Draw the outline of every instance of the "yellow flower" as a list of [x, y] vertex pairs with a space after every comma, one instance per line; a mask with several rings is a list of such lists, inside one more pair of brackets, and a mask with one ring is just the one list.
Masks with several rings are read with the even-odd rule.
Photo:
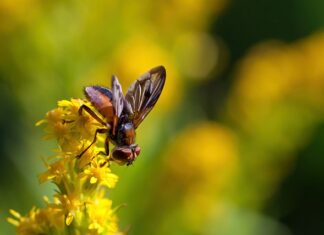
[[56, 204], [54, 204], [54, 207], [57, 207], [62, 208], [63, 212], [64, 210], [65, 219], [65, 223], [68, 225], [70, 225], [78, 212], [81, 210], [82, 210], [83, 204], [80, 199], [80, 194], [77, 192], [73, 192], [75, 193], [65, 194], [59, 194], [55, 195], [56, 200]]
[[[58, 104], [59, 108], [65, 111], [64, 120], [70, 125], [70, 129], [72, 130], [70, 134], [71, 134], [75, 135], [73, 137], [78, 139], [82, 138], [83, 139], [87, 139], [92, 140], [93, 136], [93, 134], [98, 125], [101, 125], [87, 113], [82, 111], [82, 115], [79, 114], [79, 110], [82, 105], [85, 105], [91, 108], [93, 106], [87, 101], [86, 101], [78, 99], [71, 99], [71, 101], [65, 101], [67, 100], [59, 101]], [[96, 113], [95, 109], [92, 110]]]
[[61, 182], [62, 178], [66, 175], [67, 171], [65, 167], [66, 161], [65, 159], [61, 159], [61, 160], [55, 162], [51, 164], [45, 163], [48, 169], [47, 171], [39, 175], [38, 178], [40, 183], [43, 183], [50, 180], [58, 184]]
[[23, 217], [18, 213], [12, 210], [9, 211], [16, 219], [8, 218], [8, 221], [16, 226], [17, 226], [17, 233], [25, 235], [44, 234], [51, 234], [52, 229], [55, 228], [55, 230], [62, 233], [64, 229], [64, 215], [60, 209], [54, 208], [49, 207], [40, 209], [33, 207], [27, 216]]
[[99, 233], [101, 233], [105, 231], [105, 233], [110, 235], [115, 234], [118, 232], [117, 220], [116, 214], [115, 216], [114, 212], [111, 207], [112, 205], [112, 201], [108, 199], [103, 198], [99, 198], [92, 203], [87, 204], [87, 209], [89, 217], [92, 222], [92, 223], [89, 224], [89, 230], [94, 230], [98, 232]]
[[107, 167], [107, 163], [106, 159], [101, 159], [98, 157], [92, 161], [89, 167], [86, 167], [84, 171], [80, 175], [81, 178], [86, 178], [87, 181], [91, 184], [100, 184], [105, 186], [109, 188], [114, 188], [118, 180], [118, 176], [110, 172], [112, 171]]
[[[71, 99], [71, 101], [64, 100], [58, 102], [58, 108], [52, 110], [47, 113], [45, 120], [42, 120], [35, 125], [47, 124], [44, 131], [48, 134], [44, 138], [49, 139], [55, 138], [58, 142], [63, 151], [68, 152], [76, 152], [76, 156], [84, 144], [88, 141], [92, 141], [94, 136], [95, 130], [102, 124], [100, 124], [88, 114], [84, 111], [80, 116], [79, 111], [81, 105], [86, 105], [91, 108], [92, 107], [90, 103], [86, 101], [78, 99]], [[96, 112], [94, 108], [94, 112]]]
[[93, 109], [90, 103], [82, 100], [73, 99], [70, 101], [62, 101], [58, 102], [58, 107], [47, 113], [45, 119], [37, 123], [37, 125], [46, 124], [45, 130], [47, 133], [47, 137], [56, 138], [59, 146], [55, 156], [50, 157], [45, 161], [46, 171], [38, 176], [40, 183], [50, 181], [56, 185], [57, 189], [52, 202], [46, 197], [44, 197], [46, 208], [33, 208], [26, 216], [22, 216], [13, 210], [9, 211], [14, 218], [7, 218], [8, 222], [16, 226], [18, 234], [28, 235], [31, 234], [65, 234], [68, 232], [74, 234], [118, 234], [117, 218], [111, 206], [112, 204], [111, 200], [104, 198], [107, 188], [114, 188], [118, 179], [117, 175], [113, 174], [110, 169], [109, 158], [100, 154], [103, 149], [103, 138], [98, 138], [98, 141], [94, 144], [82, 155], [80, 159], [76, 157], [93, 141], [95, 131], [100, 124], [89, 115], [85, 113], [79, 114], [80, 107], [84, 104]]
[[[82, 156], [78, 161], [79, 161], [79, 168], [82, 169], [84, 168], [91, 163], [91, 162], [99, 153], [104, 151], [104, 148], [99, 148], [95, 146], [91, 146]], [[88, 146], [90, 143], [89, 141], [85, 146], [84, 144], [84, 148]], [[82, 149], [79, 151], [81, 152], [84, 150]]]

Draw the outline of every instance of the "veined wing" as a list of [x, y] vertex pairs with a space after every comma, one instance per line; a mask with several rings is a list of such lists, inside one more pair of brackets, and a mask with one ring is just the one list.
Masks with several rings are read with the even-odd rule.
[[131, 85], [127, 92], [125, 97], [124, 110], [130, 117], [133, 121], [135, 129], [139, 126], [139, 125], [153, 108], [159, 98], [165, 82], [166, 76], [166, 71], [163, 66], [159, 66], [150, 70], [144, 74]]

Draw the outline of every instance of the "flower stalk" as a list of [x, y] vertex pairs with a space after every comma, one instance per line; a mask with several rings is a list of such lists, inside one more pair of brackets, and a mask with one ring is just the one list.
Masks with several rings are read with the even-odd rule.
[[8, 222], [16, 226], [18, 234], [28, 235], [33, 234], [106, 234], [110, 235], [115, 234], [122, 234], [119, 230], [117, 221], [116, 210], [112, 206], [112, 201], [106, 197], [107, 191], [115, 186], [118, 180], [118, 176], [111, 172], [110, 165], [110, 159], [101, 153], [104, 151], [103, 145], [104, 139], [99, 136], [97, 142], [90, 147], [80, 158], [76, 158], [82, 151], [90, 145], [93, 139], [95, 131], [101, 124], [84, 112], [81, 116], [78, 111], [81, 105], [85, 104], [89, 107], [92, 107], [90, 103], [86, 101], [78, 99], [71, 99], [70, 101], [64, 100], [58, 102], [58, 107], [52, 110], [47, 113], [45, 119], [40, 121], [36, 125], [46, 125], [45, 130], [46, 134], [45, 139], [56, 139], [58, 143], [58, 148], [55, 152], [55, 156], [51, 156], [44, 160], [46, 171], [40, 174], [38, 177], [40, 183], [51, 182], [55, 184], [57, 188], [52, 200], [45, 196], [44, 201], [47, 207], [41, 208], [33, 207], [27, 215], [23, 216], [14, 210], [10, 210], [12, 217], [8, 218]]

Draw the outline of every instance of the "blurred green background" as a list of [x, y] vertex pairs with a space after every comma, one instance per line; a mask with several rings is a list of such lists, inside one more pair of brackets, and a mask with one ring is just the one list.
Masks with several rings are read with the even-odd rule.
[[261, 235], [324, 234], [324, 54], [324, 2], [319, 0], [199, 0], [115, 1], [109, 0], [79, 1], [1, 0], [0, 5], [0, 175], [0, 234], [14, 234], [14, 228], [5, 221], [10, 207], [25, 214], [34, 205], [43, 207], [42, 195], [53, 195], [53, 185], [39, 185], [36, 176], [45, 169], [40, 159], [50, 155], [55, 143], [42, 141], [42, 130], [33, 125], [62, 99], [83, 98], [82, 90], [85, 85], [99, 84], [109, 86], [111, 73], [118, 76], [125, 90], [133, 80], [152, 67], [163, 63], [167, 70], [167, 82], [161, 97], [154, 110], [137, 130], [137, 142], [143, 148], [140, 158], [130, 167], [113, 167], [120, 177], [119, 185], [109, 194], [116, 206], [127, 202], [127, 206], [118, 212], [121, 228], [131, 227], [130, 234], [180, 234]]

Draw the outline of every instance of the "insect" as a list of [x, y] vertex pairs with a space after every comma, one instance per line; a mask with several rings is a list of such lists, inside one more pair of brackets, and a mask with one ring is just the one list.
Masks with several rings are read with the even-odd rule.
[[105, 146], [105, 154], [109, 157], [109, 141], [116, 146], [112, 150], [111, 159], [121, 165], [127, 164], [128, 165], [132, 164], [141, 151], [140, 147], [135, 143], [136, 131], [138, 127], [155, 105], [161, 93], [165, 83], [166, 75], [166, 69], [162, 66], [158, 66], [145, 73], [130, 86], [125, 96], [123, 95], [121, 86], [116, 76], [112, 75], [111, 89], [100, 86], [88, 86], [83, 89], [86, 97], [92, 104], [105, 120], [100, 117], [86, 105], [82, 105], [79, 110], [80, 116], [84, 110], [96, 120], [104, 126], [104, 128], [99, 128], [95, 131], [94, 138], [91, 144], [76, 157], [80, 158], [97, 140], [97, 134], [102, 133], [106, 133]]

